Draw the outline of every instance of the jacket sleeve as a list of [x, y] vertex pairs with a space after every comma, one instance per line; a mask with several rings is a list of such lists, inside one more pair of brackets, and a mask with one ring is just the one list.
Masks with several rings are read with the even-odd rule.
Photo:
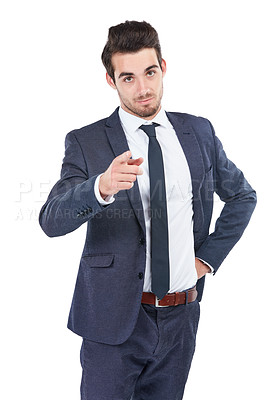
[[241, 237], [250, 220], [252, 214], [256, 205], [256, 193], [252, 188], [245, 178], [242, 172], [227, 157], [219, 140], [216, 136], [211, 124], [214, 141], [216, 164], [214, 167], [214, 190], [225, 204], [219, 217], [216, 222], [214, 232], [210, 234], [196, 252], [196, 257], [203, 259], [213, 267], [215, 273], [225, 258]]
[[61, 178], [52, 189], [46, 202], [41, 209], [39, 217], [40, 224], [43, 230], [48, 236], [52, 237], [64, 235], [76, 229], [84, 223], [88, 221], [107, 207], [100, 204], [97, 200], [94, 193], [94, 184], [98, 175], [90, 177], [87, 168], [81, 147], [75, 135], [75, 131], [71, 131], [66, 137], [65, 144], [65, 156], [63, 162], [61, 173]]

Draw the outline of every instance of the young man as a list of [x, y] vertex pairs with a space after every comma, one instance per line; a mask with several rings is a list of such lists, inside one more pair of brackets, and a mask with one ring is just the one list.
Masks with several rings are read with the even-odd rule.
[[[248, 223], [256, 203], [256, 195], [238, 168], [227, 158], [210, 122], [206, 119], [178, 113], [166, 113], [161, 107], [161, 102], [166, 64], [162, 57], [157, 32], [146, 22], [127, 21], [110, 29], [107, 43], [101, 57], [107, 71], [106, 76], [108, 84], [117, 91], [121, 105], [110, 117], [69, 133], [66, 138], [66, 149], [60, 181], [56, 183], [40, 213], [40, 224], [48, 237], [65, 235], [87, 222], [87, 234], [70, 313], [68, 327], [83, 338], [81, 357], [83, 372], [81, 388], [81, 400], [112, 400], [178, 400], [182, 398], [194, 351], [199, 315], [199, 302], [202, 296], [205, 273], [217, 271], [223, 260], [241, 236]], [[213, 233], [209, 235], [214, 190], [225, 203]]]

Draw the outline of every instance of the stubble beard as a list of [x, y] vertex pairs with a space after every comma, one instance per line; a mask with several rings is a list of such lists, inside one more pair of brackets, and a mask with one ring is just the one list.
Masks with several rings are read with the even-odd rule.
[[[142, 118], [148, 118], [154, 116], [159, 110], [161, 106], [161, 101], [163, 93], [163, 87], [162, 87], [158, 97], [155, 104], [153, 105], [140, 105], [139, 107], [135, 107], [131, 102], [122, 97], [120, 93], [118, 92], [121, 101], [125, 108], [132, 114]], [[134, 100], [137, 101], [144, 100], [149, 98], [153, 96], [154, 97], [151, 93], [148, 93], [144, 96], [142, 96]]]

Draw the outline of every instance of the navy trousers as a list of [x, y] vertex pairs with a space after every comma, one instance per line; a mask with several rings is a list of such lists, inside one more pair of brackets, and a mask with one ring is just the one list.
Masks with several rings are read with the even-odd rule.
[[83, 339], [81, 350], [81, 363], [83, 371], [81, 386], [81, 400], [182, 400], [184, 391], [195, 348], [196, 335], [199, 319], [200, 307], [197, 300], [189, 304], [162, 308], [149, 305], [141, 305], [137, 323], [133, 332], [126, 342], [119, 345], [108, 345]]

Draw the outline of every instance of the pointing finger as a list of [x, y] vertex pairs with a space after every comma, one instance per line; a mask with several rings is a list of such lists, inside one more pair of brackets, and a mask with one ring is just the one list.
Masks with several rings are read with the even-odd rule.
[[131, 156], [131, 152], [129, 151], [127, 151], [125, 152], [120, 155], [116, 157], [116, 161], [121, 164], [123, 164], [127, 163]]
[[139, 159], [129, 159], [128, 161], [128, 165], [136, 165], [138, 166], [142, 164], [144, 160], [142, 157], [137, 158]]

